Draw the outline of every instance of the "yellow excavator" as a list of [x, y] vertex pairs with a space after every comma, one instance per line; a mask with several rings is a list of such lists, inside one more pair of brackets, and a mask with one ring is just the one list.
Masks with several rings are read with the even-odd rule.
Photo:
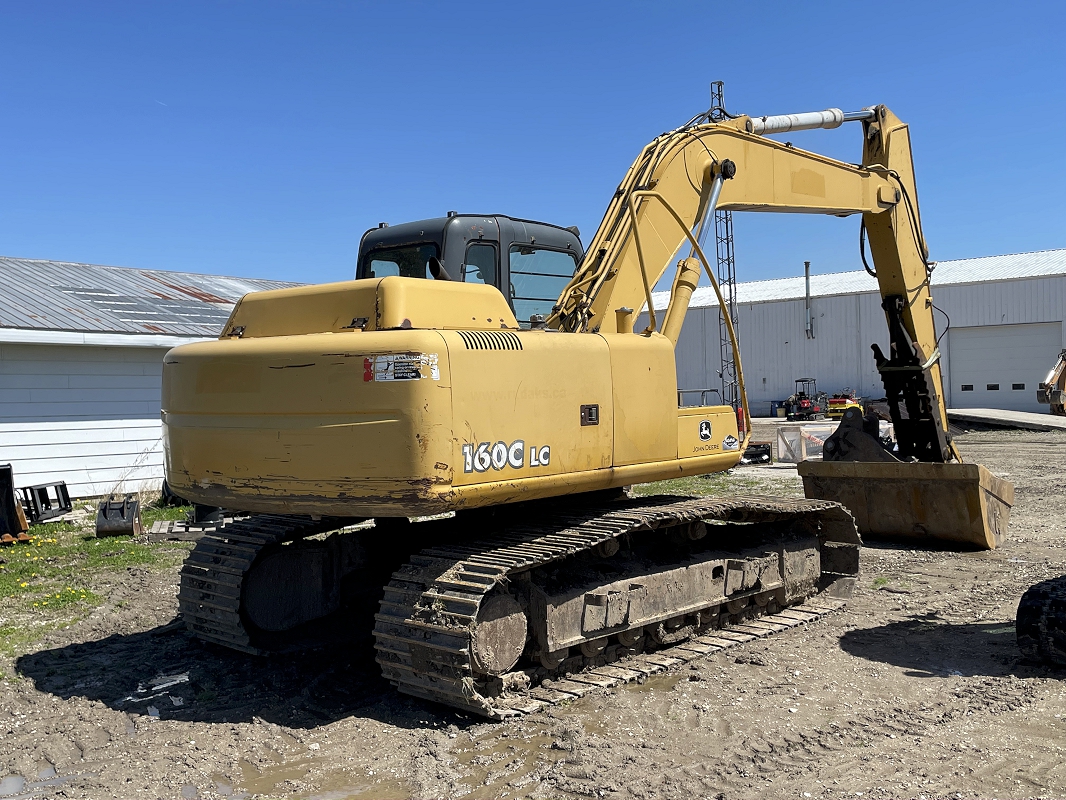
[[1050, 414], [1061, 416], [1066, 415], [1066, 348], [1060, 352], [1056, 362], [1043, 382], [1039, 384], [1037, 392], [1038, 402], [1050, 405]]
[[[248, 294], [238, 303], [218, 341], [180, 346], [164, 358], [163, 408], [167, 482], [181, 496], [251, 515], [201, 539], [182, 568], [179, 602], [186, 624], [199, 638], [256, 654], [288, 646], [301, 630], [343, 615], [353, 592], [378, 592], [374, 645], [383, 673], [400, 691], [499, 719], [639, 675], [634, 660], [677, 664], [662, 653], [702, 652], [814, 618], [851, 590], [858, 572], [859, 531], [961, 540], [970, 546], [993, 547], [1004, 534], [1011, 498], [1011, 485], [962, 460], [948, 436], [929, 286], [931, 269], [918, 212], [908, 129], [884, 105], [862, 110], [712, 120], [709, 111], [647, 144], [620, 183], [586, 252], [572, 230], [500, 216], [460, 216], [375, 228], [364, 237], [355, 281]], [[750, 419], [735, 331], [727, 324], [738, 369], [740, 406], [679, 407], [674, 349], [701, 270], [719, 291], [702, 245], [716, 210], [861, 215], [889, 325], [889, 354], [874, 346], [899, 445], [890, 453], [856, 410], [850, 408], [820, 463], [802, 464], [807, 499], [629, 497], [623, 487], [644, 482], [723, 471], [737, 464], [749, 439]], [[862, 164], [846, 164], [767, 137], [792, 130], [836, 127], [848, 121], [862, 124]], [[668, 307], [662, 312], [651, 303], [651, 288], [676, 263]], [[643, 306], [649, 311], [647, 327], [633, 329]]]

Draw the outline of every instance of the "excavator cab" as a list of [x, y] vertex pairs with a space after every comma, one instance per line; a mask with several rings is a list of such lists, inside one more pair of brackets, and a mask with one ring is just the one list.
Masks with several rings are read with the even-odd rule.
[[449, 212], [446, 217], [423, 220], [393, 226], [383, 223], [365, 233], [360, 244], [356, 279], [379, 278], [390, 276], [432, 279], [494, 286], [503, 294], [523, 330], [549, 315], [561, 292], [571, 279], [584, 254], [577, 227], [562, 228], [550, 224], [495, 215], [489, 216], [465, 215]]

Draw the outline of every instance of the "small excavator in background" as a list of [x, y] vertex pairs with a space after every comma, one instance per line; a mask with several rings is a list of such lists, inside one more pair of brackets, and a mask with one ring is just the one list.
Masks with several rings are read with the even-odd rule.
[[1037, 392], [1037, 400], [1042, 404], [1050, 404], [1050, 414], [1061, 416], [1066, 415], [1066, 348], [1060, 352], [1057, 362], [1049, 372], [1044, 381], [1039, 384]]
[[[306, 627], [344, 618], [350, 593], [374, 588], [381, 600], [373, 631], [381, 672], [402, 692], [494, 718], [520, 714], [643, 674], [626, 663], [664, 664], [817, 617], [855, 584], [861, 531], [945, 539], [994, 548], [1006, 529], [1012, 485], [961, 459], [948, 434], [929, 286], [931, 269], [919, 218], [908, 127], [880, 104], [863, 110], [713, 120], [709, 111], [650, 141], [624, 175], [585, 253], [573, 231], [499, 216], [459, 215], [373, 230], [363, 238], [358, 280], [247, 294], [236, 306], [218, 341], [180, 345], [164, 358], [162, 407], [167, 481], [183, 498], [252, 514], [200, 539], [182, 568], [178, 603], [188, 628], [201, 639], [256, 654], [284, 648]], [[845, 412], [832, 459], [804, 472], [805, 500], [756, 497], [627, 497], [627, 485], [725, 470], [737, 464], [749, 440], [750, 418], [735, 330], [727, 323], [740, 389], [740, 406], [679, 407], [674, 350], [701, 271], [723, 302], [703, 246], [717, 210], [860, 215], [888, 322], [889, 355], [873, 345], [895, 428], [899, 453], [889, 453], [853, 408]], [[772, 134], [848, 123], [862, 125], [862, 161], [848, 164], [768, 138]], [[650, 290], [673, 263], [677, 266], [666, 310], [654, 308]], [[646, 303], [650, 321], [641, 331], [633, 326]]]
[[829, 398], [826, 392], [820, 392], [817, 387], [817, 381], [813, 378], [800, 378], [795, 381], [796, 390], [786, 401], [786, 417], [790, 421], [825, 420], [828, 411]]

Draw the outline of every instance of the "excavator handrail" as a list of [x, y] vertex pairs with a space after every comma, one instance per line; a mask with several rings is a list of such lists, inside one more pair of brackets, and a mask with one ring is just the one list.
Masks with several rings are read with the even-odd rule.
[[[650, 197], [659, 200], [677, 222], [693, 247], [710, 281], [721, 308], [725, 308], [725, 302], [718, 283], [711, 269], [705, 254], [697, 239], [688, 228], [678, 213], [664, 196], [653, 190], [636, 190], [629, 195], [630, 208], [634, 197]], [[722, 318], [725, 322], [730, 341], [736, 367], [739, 396], [744, 415], [744, 440], [741, 449], [745, 449], [750, 438], [751, 418], [741, 362], [739, 342], [731, 320], [727, 314], [723, 314]], [[636, 226], [634, 221], [634, 236], [638, 257], [643, 272], [644, 259]], [[650, 291], [648, 297], [649, 325], [653, 325], [654, 314]]]
[[[647, 335], [656, 329], [655, 310], [653, 306], [651, 293], [648, 281], [643, 251], [641, 244], [634, 200], [640, 193], [634, 192], [629, 195], [627, 204], [632, 221], [634, 237], [649, 316], [649, 323], [643, 334]], [[659, 195], [659, 199], [666, 203], [665, 199]]]

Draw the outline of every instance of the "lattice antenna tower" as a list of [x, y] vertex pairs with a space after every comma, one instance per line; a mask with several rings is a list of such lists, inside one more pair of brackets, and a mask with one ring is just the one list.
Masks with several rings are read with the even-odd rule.
[[[736, 280], [732, 217], [730, 211], [715, 210], [714, 223], [717, 263], [717, 278], [726, 307], [719, 307], [720, 374], [723, 402], [736, 408], [739, 404], [739, 387], [736, 365], [726, 323], [727, 317], [731, 322], [739, 340], [739, 324], [736, 300]], [[711, 100], [709, 121], [716, 122], [726, 119], [723, 81], [715, 81], [710, 84]]]

